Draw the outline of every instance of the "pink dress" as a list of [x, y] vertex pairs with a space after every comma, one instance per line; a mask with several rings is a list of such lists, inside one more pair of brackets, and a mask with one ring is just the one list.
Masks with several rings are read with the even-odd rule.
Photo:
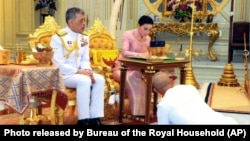
[[[145, 105], [146, 89], [146, 85], [144, 81], [143, 83], [141, 69], [132, 67], [134, 68], [129, 67], [127, 71], [126, 80], [126, 85], [125, 90], [127, 95], [128, 95], [131, 112], [132, 115], [136, 115], [138, 116], [145, 115]], [[115, 65], [113, 69], [113, 78], [118, 82], [120, 82], [120, 64], [119, 59], [128, 57], [129, 56], [137, 56], [137, 53], [140, 53], [147, 52], [147, 48], [150, 44], [150, 40], [151, 40], [150, 36], [146, 36], [142, 40], [139, 34], [138, 29], [132, 29], [134, 30], [126, 31], [123, 35], [122, 42], [122, 46], [121, 53], [115, 63]]]

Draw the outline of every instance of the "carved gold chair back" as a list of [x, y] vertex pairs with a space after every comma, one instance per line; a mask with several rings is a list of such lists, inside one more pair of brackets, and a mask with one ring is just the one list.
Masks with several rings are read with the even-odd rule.
[[28, 37], [28, 41], [29, 47], [30, 47], [32, 51], [36, 50], [37, 45], [41, 43], [42, 44], [48, 45], [50, 44], [50, 40], [53, 35], [56, 34], [57, 31], [61, 29], [61, 27], [56, 23], [55, 19], [51, 16], [46, 16], [45, 19], [44, 23], [36, 29], [34, 33], [29, 35]]
[[105, 116], [108, 118], [113, 118], [113, 107], [108, 106], [108, 102], [110, 95], [114, 93], [118, 93], [120, 89], [119, 83], [115, 82], [112, 78], [112, 71], [111, 71], [115, 61], [119, 55], [119, 51], [116, 47], [116, 45], [115, 38], [111, 36], [111, 35], [100, 20], [100, 19], [96, 18], [94, 22], [93, 26], [90, 27], [88, 31], [85, 32], [89, 35], [90, 43], [90, 55], [93, 67], [94, 66], [101, 67], [102, 70], [105, 77], [106, 83], [105, 104]]
[[93, 65], [104, 66], [102, 67], [108, 66], [112, 67], [113, 64], [119, 53], [119, 51], [120, 50], [116, 49], [115, 38], [110, 35], [110, 34], [99, 19], [97, 19], [99, 18], [95, 19], [94, 24], [87, 32], [87, 35], [88, 33], [90, 39], [90, 43], [91, 57]]

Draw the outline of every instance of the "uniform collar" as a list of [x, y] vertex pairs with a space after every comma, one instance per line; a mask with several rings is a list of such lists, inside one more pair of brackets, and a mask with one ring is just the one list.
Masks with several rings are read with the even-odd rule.
[[72, 31], [67, 25], [66, 29], [67, 33], [73, 37], [76, 37], [79, 33]]

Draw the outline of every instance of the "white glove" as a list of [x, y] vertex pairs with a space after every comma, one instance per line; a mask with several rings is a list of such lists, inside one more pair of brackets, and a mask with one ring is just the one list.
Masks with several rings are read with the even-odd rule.
[[119, 93], [115, 94], [115, 101], [119, 104], [120, 99], [119, 98], [119, 94], [117, 94]]

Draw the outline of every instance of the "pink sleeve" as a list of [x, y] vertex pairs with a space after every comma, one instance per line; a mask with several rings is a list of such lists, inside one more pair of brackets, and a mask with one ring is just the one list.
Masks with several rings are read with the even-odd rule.
[[134, 42], [134, 39], [131, 38], [132, 34], [132, 32], [126, 32], [123, 34], [122, 41], [122, 48], [121, 52], [124, 57], [133, 56], [137, 56], [138, 53], [134, 51], [132, 51], [130, 50], [135, 47], [132, 46], [132, 42]]

